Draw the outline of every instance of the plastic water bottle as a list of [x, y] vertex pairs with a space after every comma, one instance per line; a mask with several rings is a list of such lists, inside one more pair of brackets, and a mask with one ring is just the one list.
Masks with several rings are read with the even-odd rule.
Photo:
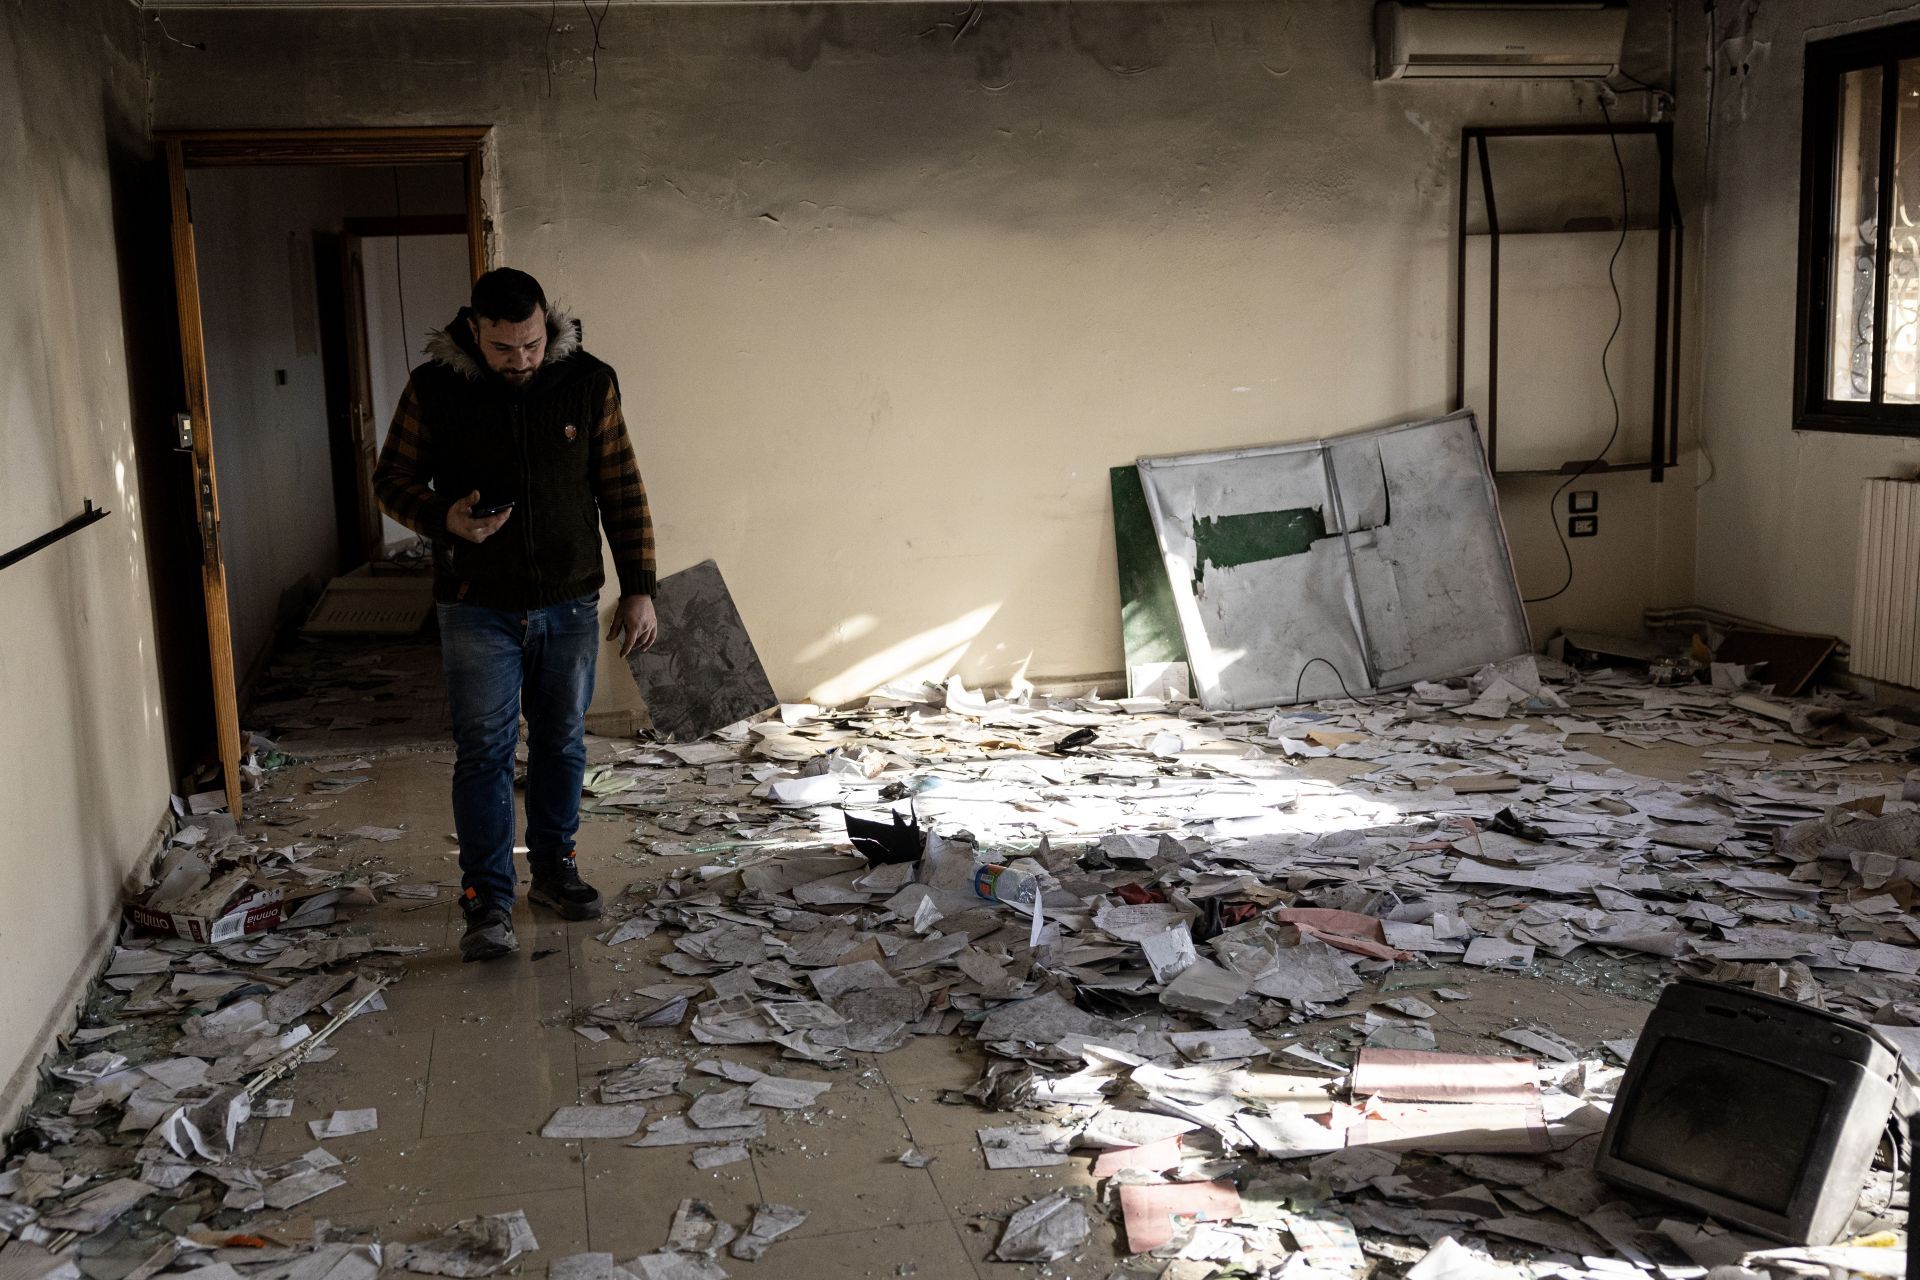
[[972, 882], [975, 895], [985, 900], [1002, 902], [1031, 914], [1039, 895], [1040, 889], [1037, 877], [1002, 864], [987, 864], [976, 867]]

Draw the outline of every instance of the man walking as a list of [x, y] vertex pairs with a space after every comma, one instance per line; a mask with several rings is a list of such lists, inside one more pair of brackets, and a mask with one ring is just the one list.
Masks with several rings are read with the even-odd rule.
[[460, 948], [466, 962], [508, 955], [518, 949], [510, 915], [515, 897], [513, 782], [519, 716], [526, 714], [529, 753], [525, 805], [532, 902], [573, 921], [600, 915], [601, 896], [579, 876], [573, 849], [585, 763], [584, 720], [596, 677], [598, 593], [604, 581], [599, 526], [604, 524], [616, 566], [621, 599], [606, 638], [619, 638], [621, 655], [651, 647], [656, 636], [654, 543], [646, 494], [623, 420], [615, 372], [581, 348], [580, 327], [565, 311], [550, 308], [539, 282], [524, 272], [502, 267], [475, 281], [469, 306], [427, 343], [428, 361], [412, 371], [375, 471], [374, 486], [381, 505], [392, 517], [433, 541], [435, 591], [456, 753], [452, 792], [467, 926]]

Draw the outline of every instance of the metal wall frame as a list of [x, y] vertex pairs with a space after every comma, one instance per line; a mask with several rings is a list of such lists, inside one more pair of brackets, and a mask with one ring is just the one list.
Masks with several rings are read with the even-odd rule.
[[[1652, 483], [1662, 483], [1665, 471], [1677, 464], [1684, 230], [1673, 182], [1673, 132], [1671, 122], [1583, 124], [1548, 126], [1470, 126], [1462, 129], [1456, 243], [1454, 382], [1452, 404], [1456, 411], [1465, 408], [1465, 373], [1468, 223], [1472, 170], [1477, 161], [1489, 238], [1488, 333], [1488, 389], [1484, 428], [1487, 458], [1495, 475], [1505, 474], [1498, 465], [1498, 394], [1500, 255], [1501, 232], [1488, 139], [1596, 136], [1653, 136], [1659, 159], [1657, 282], [1649, 463], [1590, 467], [1590, 473], [1648, 469]], [[1581, 460], [1570, 460], [1556, 475], [1572, 471]]]

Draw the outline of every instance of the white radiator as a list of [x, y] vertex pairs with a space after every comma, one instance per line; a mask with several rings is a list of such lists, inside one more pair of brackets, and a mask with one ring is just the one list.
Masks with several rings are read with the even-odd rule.
[[1857, 675], [1920, 688], [1920, 481], [1879, 478], [1864, 483], [1851, 647], [1850, 670]]

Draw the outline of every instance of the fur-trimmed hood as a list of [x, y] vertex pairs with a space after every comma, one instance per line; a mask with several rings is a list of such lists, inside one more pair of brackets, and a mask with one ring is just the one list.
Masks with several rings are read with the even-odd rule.
[[[487, 365], [476, 344], [468, 323], [472, 315], [471, 308], [463, 307], [450, 324], [443, 328], [428, 331], [423, 352], [431, 362], [443, 365], [459, 373], [469, 380], [478, 381], [487, 371]], [[555, 304], [548, 307], [546, 317], [548, 342], [542, 366], [543, 370], [566, 360], [582, 349], [581, 324], [565, 305]]]

